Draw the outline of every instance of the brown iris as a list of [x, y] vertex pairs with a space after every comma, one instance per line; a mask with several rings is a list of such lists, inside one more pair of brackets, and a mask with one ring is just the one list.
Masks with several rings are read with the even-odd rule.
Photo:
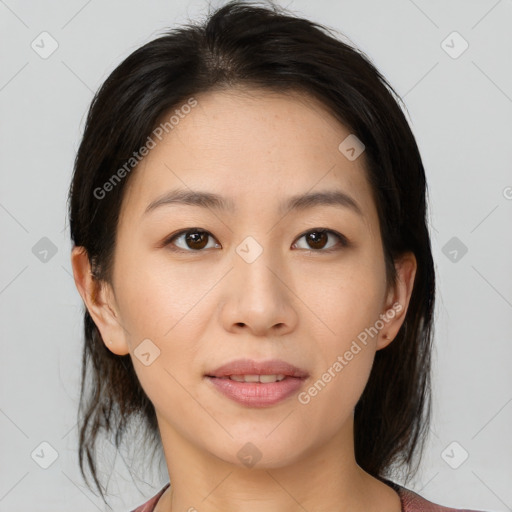
[[202, 249], [207, 245], [209, 234], [203, 231], [194, 231], [186, 234], [185, 239], [188, 246], [192, 249], [198, 250]]
[[314, 231], [305, 235], [308, 243], [311, 247], [315, 249], [319, 249], [323, 248], [326, 244], [328, 239], [328, 233], [321, 231]]

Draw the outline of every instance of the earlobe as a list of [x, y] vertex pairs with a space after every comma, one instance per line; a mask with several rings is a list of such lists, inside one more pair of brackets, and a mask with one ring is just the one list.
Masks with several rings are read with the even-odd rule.
[[116, 311], [115, 302], [108, 284], [98, 280], [92, 273], [89, 259], [85, 248], [81, 247], [74, 247], [71, 256], [71, 260], [75, 284], [81, 296], [88, 311], [92, 318], [109, 350], [118, 355], [125, 355], [129, 353], [129, 349], [126, 340], [125, 331], [121, 325]]
[[384, 348], [390, 344], [396, 336], [402, 325], [405, 319], [409, 303], [413, 290], [417, 267], [417, 260], [413, 252], [406, 252], [399, 259], [395, 261], [395, 266], [397, 274], [396, 284], [390, 290], [388, 294], [384, 314], [387, 320], [384, 327], [381, 331], [377, 345], [377, 350]]

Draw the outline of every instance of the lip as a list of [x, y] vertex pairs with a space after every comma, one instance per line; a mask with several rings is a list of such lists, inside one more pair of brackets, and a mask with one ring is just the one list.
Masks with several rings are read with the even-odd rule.
[[[304, 370], [281, 360], [272, 360], [260, 362], [247, 359], [240, 359], [228, 363], [205, 375], [205, 377], [214, 387], [218, 391], [228, 398], [242, 405], [261, 408], [277, 404], [297, 392], [303, 385], [309, 374]], [[240, 382], [229, 379], [230, 375], [286, 375], [283, 380], [270, 383], [264, 383]]]
[[249, 359], [237, 359], [219, 367], [205, 375], [209, 377], [225, 377], [233, 375], [277, 375], [281, 374], [286, 376], [301, 379], [307, 378], [309, 375], [306, 371], [282, 360], [276, 359], [260, 362]]

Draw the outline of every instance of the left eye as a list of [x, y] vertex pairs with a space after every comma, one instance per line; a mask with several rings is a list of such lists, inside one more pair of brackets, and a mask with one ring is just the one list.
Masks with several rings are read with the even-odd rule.
[[[346, 238], [342, 235], [334, 231], [326, 229], [318, 229], [311, 230], [301, 236], [299, 239], [304, 238], [306, 239], [306, 243], [309, 244], [309, 248], [307, 247], [300, 247], [298, 248], [307, 249], [320, 250], [324, 249], [324, 252], [330, 251], [336, 247], [336, 243], [327, 246], [328, 241], [329, 239], [329, 234], [338, 239], [338, 241], [343, 247], [348, 246], [348, 242]], [[292, 245], [297, 246], [297, 242]]]
[[[183, 239], [185, 245], [181, 246], [177, 244], [178, 249], [188, 251], [192, 250], [199, 251], [203, 249], [212, 248], [212, 245], [208, 245], [208, 239], [214, 237], [206, 231], [194, 228], [179, 233], [171, 237], [166, 243], [174, 245], [176, 240]], [[220, 244], [213, 244], [213, 248], [217, 245], [220, 248]]]

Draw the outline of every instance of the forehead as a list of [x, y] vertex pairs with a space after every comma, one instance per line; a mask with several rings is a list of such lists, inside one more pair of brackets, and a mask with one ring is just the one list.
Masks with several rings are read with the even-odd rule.
[[161, 118], [163, 124], [175, 113], [172, 128], [160, 138], [135, 170], [125, 194], [124, 204], [141, 215], [149, 204], [168, 190], [179, 188], [193, 190], [208, 190], [234, 199], [236, 208], [253, 207], [257, 210], [275, 201], [276, 207], [282, 203], [282, 197], [332, 188], [342, 190], [356, 199], [368, 221], [376, 214], [370, 189], [366, 176], [364, 153], [354, 160], [349, 160], [339, 149], [340, 143], [351, 135], [350, 131], [333, 117], [321, 103], [309, 96], [298, 93], [282, 94], [244, 89], [211, 92], [196, 96], [196, 107], [181, 110], [179, 105]]

